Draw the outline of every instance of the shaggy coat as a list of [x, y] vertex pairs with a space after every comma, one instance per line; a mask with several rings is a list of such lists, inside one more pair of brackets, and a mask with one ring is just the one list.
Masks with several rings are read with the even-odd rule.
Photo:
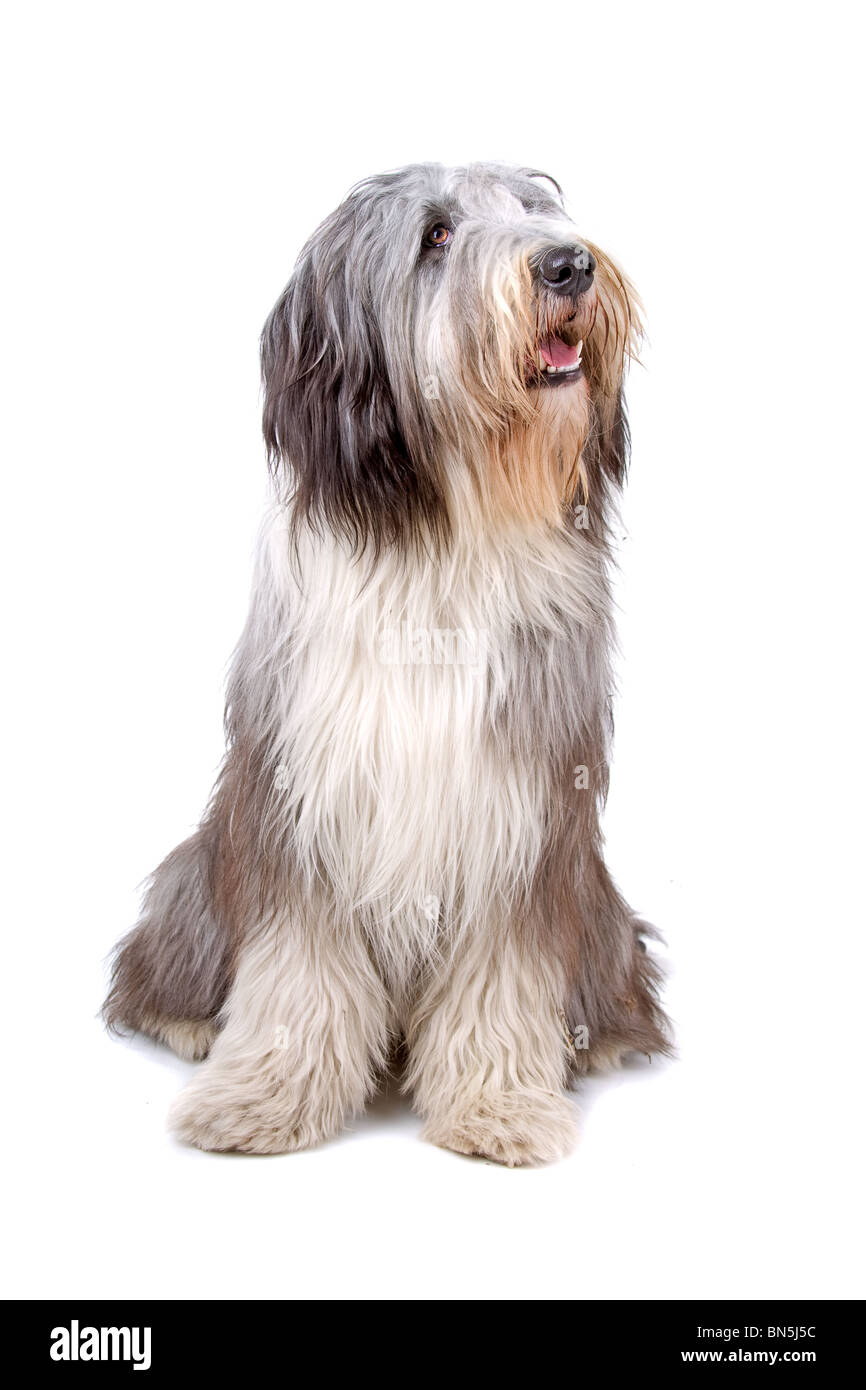
[[404, 1079], [434, 1143], [514, 1164], [554, 1159], [571, 1146], [575, 1113], [562, 1091], [570, 1076], [615, 1063], [625, 1052], [666, 1052], [670, 1045], [645, 934], [604, 865], [599, 819], [608, 784], [612, 683], [611, 523], [628, 456], [622, 373], [640, 335], [635, 291], [609, 258], [577, 236], [553, 182], [529, 171], [481, 164], [460, 169], [418, 165], [362, 183], [312, 237], [263, 331], [264, 432], [274, 475], [273, 504], [261, 534], [251, 608], [229, 677], [226, 762], [201, 826], [154, 873], [138, 925], [118, 947], [104, 1016], [111, 1028], [139, 1030], [204, 1063], [172, 1111], [176, 1133], [205, 1149], [292, 1151], [332, 1136], [362, 1107], [399, 1049]]

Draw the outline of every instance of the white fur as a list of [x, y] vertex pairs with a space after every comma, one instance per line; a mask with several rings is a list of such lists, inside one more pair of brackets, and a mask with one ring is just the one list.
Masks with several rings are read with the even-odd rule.
[[318, 917], [289, 910], [263, 927], [244, 950], [239, 971], [224, 1013], [224, 1026], [199, 1074], [176, 1101], [169, 1120], [177, 1135], [204, 1149], [283, 1152], [307, 1147], [335, 1135], [352, 1115], [361, 1111], [386, 1057], [390, 1009], [385, 992], [362, 941], [338, 930], [324, 911]]
[[[286, 630], [264, 634], [269, 650], [254, 651], [262, 633], [252, 625], [239, 658], [245, 667], [277, 660], [283, 692], [276, 733], [274, 811], [289, 826], [297, 858], [310, 886], [324, 877], [335, 893], [335, 916], [368, 924], [375, 952], [398, 994], [420, 966], [437, 955], [465, 931], [506, 910], [520, 887], [530, 883], [542, 846], [550, 788], [544, 762], [533, 760], [531, 748], [505, 758], [494, 734], [494, 719], [513, 682], [522, 680], [512, 634], [519, 623], [554, 629], [599, 621], [592, 601], [601, 602], [600, 577], [592, 553], [575, 537], [548, 529], [520, 535], [489, 549], [456, 547], [448, 565], [386, 556], [370, 568], [334, 540], [305, 533], [294, 561], [283, 512], [275, 514], [265, 534], [259, 574], [270, 612], [282, 613]], [[383, 631], [404, 622], [416, 629], [484, 633], [484, 661], [461, 664], [395, 664], [382, 658]]]
[[425, 1137], [436, 1144], [465, 1153], [486, 1155], [511, 1166], [558, 1159], [572, 1147], [576, 1132], [575, 1106], [561, 1095], [567, 1072], [565, 1039], [555, 1003], [564, 988], [559, 970], [517, 941], [507, 923], [500, 923], [468, 940], [448, 971], [436, 975], [412, 1012], [406, 1037], [410, 1060], [405, 1084], [413, 1090], [417, 1107], [426, 1119]]

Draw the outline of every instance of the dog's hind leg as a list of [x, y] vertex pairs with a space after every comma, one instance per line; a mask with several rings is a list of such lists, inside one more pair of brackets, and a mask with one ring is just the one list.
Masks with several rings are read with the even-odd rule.
[[569, 987], [564, 1008], [567, 1030], [576, 1040], [571, 1062], [576, 1075], [602, 1072], [619, 1066], [623, 1058], [630, 1054], [673, 1056], [670, 1027], [658, 999], [662, 975], [644, 941], [659, 934], [634, 914], [617, 889], [599, 854], [590, 852], [577, 887], [573, 949], [564, 954]]
[[194, 1061], [206, 1056], [217, 1033], [216, 1018], [230, 988], [233, 950], [230, 935], [215, 905], [212, 878], [212, 831], [208, 824], [175, 849], [156, 870], [148, 887], [139, 924], [119, 943], [113, 960], [110, 991], [103, 1008], [104, 1021], [112, 1031], [140, 1031], [163, 1042], [183, 1058]]

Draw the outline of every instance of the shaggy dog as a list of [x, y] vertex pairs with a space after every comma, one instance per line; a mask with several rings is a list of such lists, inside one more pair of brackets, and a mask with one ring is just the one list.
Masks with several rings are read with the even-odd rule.
[[362, 182], [312, 236], [263, 330], [264, 432], [274, 477], [273, 504], [261, 537], [250, 613], [229, 677], [226, 760], [201, 827], [156, 869], [137, 928], [119, 945], [104, 1017], [111, 1028], [143, 1031], [203, 1065], [173, 1107], [175, 1133], [205, 1149], [282, 1153], [332, 1137], [364, 1104], [399, 1051], [405, 1083], [434, 1143], [512, 1165], [553, 1160], [571, 1147], [575, 1109], [562, 1091], [571, 1076], [613, 1064], [627, 1051], [666, 1052], [670, 1046], [645, 933], [604, 867], [599, 820], [608, 780], [612, 685], [611, 518], [628, 459], [622, 376], [639, 334], [638, 304], [630, 283], [605, 254], [579, 237], [554, 182], [532, 171], [485, 164], [455, 169], [418, 165]]

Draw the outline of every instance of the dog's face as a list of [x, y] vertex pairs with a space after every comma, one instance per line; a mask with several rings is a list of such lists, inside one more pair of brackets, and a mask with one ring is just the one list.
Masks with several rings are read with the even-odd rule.
[[623, 476], [627, 445], [621, 390], [624, 362], [638, 335], [637, 303], [627, 281], [606, 256], [581, 238], [562, 208], [557, 186], [543, 176], [494, 164], [457, 169], [415, 165], [358, 186], [312, 237], [263, 332], [264, 430], [272, 460], [284, 464], [297, 512], [342, 534], [358, 547], [443, 538], [468, 512], [499, 525], [527, 521], [558, 525], [578, 495]]

